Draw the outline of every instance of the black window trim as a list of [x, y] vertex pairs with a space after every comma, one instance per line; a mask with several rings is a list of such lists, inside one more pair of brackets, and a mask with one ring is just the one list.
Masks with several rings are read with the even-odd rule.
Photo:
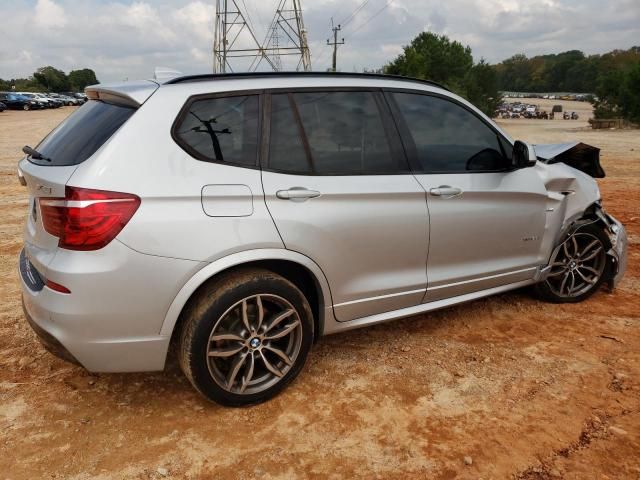
[[[373, 87], [315, 86], [313, 87], [297, 87], [291, 88], [285, 87], [265, 89], [262, 94], [266, 97], [263, 122], [264, 127], [262, 154], [260, 159], [262, 171], [299, 176], [340, 177], [393, 175], [412, 175], [413, 171], [407, 159], [397, 126], [393, 120], [389, 106], [384, 97], [382, 87]], [[324, 92], [371, 92], [377, 107], [393, 161], [399, 165], [403, 163], [407, 166], [405, 171], [378, 173], [338, 173], [320, 174], [313, 172], [293, 172], [288, 170], [274, 168], [269, 165], [271, 116], [271, 94], [287, 94], [290, 100], [295, 93], [322, 93]], [[312, 163], [312, 157], [306, 134], [300, 134], [308, 161]], [[296, 107], [294, 110], [298, 131], [305, 132]]]
[[[171, 127], [171, 136], [174, 142], [183, 150], [196, 160], [208, 163], [259, 170], [262, 146], [264, 109], [263, 100], [264, 89], [252, 89], [248, 90], [241, 90], [199, 94], [190, 96], [180, 110]], [[232, 97], [241, 97], [244, 96], [256, 96], [258, 101], [257, 128], [256, 157], [253, 164], [243, 164], [226, 161], [220, 161], [206, 156], [202, 154], [181, 139], [178, 134], [178, 128], [186, 118], [193, 103], [198, 101]]]
[[491, 170], [477, 170], [443, 171], [423, 169], [417, 157], [417, 149], [409, 128], [405, 121], [403, 116], [397, 103], [391, 94], [396, 93], [401, 93], [412, 94], [435, 97], [448, 101], [462, 108], [476, 117], [496, 135], [498, 143], [503, 155], [505, 155], [503, 143], [507, 145], [513, 145], [497, 128], [476, 112], [463, 103], [450, 96], [430, 91], [401, 88], [383, 88], [383, 94], [388, 104], [394, 121], [398, 129], [400, 139], [404, 147], [406, 156], [414, 174], [424, 174], [428, 175], [445, 174], [463, 174], [506, 173], [518, 169], [514, 166], [507, 168]]

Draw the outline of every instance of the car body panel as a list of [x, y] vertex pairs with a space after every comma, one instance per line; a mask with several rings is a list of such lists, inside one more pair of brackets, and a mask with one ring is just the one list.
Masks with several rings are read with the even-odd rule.
[[545, 206], [547, 193], [541, 180], [533, 169], [526, 168], [508, 172], [468, 173], [458, 174], [416, 174], [426, 191], [445, 185], [461, 189], [462, 193], [453, 197], [428, 195], [430, 218], [430, 239], [429, 258], [427, 270], [429, 278], [428, 292], [425, 301], [431, 301], [514, 282], [533, 278], [537, 266], [542, 263], [540, 248], [543, 238], [545, 222]]
[[[345, 321], [383, 311], [393, 310], [418, 304], [423, 298], [427, 282], [426, 267], [429, 233], [429, 219], [424, 191], [413, 175], [373, 175], [336, 177], [291, 175], [264, 171], [263, 180], [266, 202], [286, 248], [304, 254], [318, 264], [328, 278], [332, 291], [336, 318]], [[299, 201], [278, 198], [276, 192], [300, 187], [319, 192], [320, 196]]]
[[322, 269], [309, 258], [297, 252], [282, 248], [270, 249], [263, 249], [247, 250], [226, 256], [218, 260], [206, 264], [199, 270], [184, 284], [171, 303], [163, 322], [160, 335], [166, 336], [171, 335], [178, 320], [180, 314], [185, 304], [197, 289], [208, 280], [217, 274], [231, 268], [259, 261], [269, 260], [290, 262], [304, 267], [316, 281], [316, 287], [319, 293], [320, 309], [319, 325], [321, 330], [328, 322], [336, 322], [333, 315], [331, 290]]
[[[260, 170], [201, 161], [192, 157], [175, 143], [169, 133], [176, 116], [188, 96], [163, 86], [127, 121], [126, 126], [101, 147], [90, 160], [80, 164], [70, 180], [70, 184], [111, 191], [134, 192], [143, 200], [134, 218], [118, 236], [119, 240], [137, 251], [147, 254], [211, 262], [239, 251], [260, 248], [282, 248], [283, 244], [264, 202]], [[227, 186], [243, 185], [251, 192], [253, 209], [249, 216], [209, 216], [203, 208], [203, 188], [208, 185]], [[176, 115], [166, 115], [167, 108]], [[167, 132], [157, 136], [156, 132]]]
[[[163, 368], [170, 337], [159, 334], [168, 308], [180, 289], [203, 265], [197, 262], [139, 254], [115, 239], [101, 250], [87, 252], [78, 252], [60, 249], [49, 259], [45, 272], [40, 272], [44, 277], [68, 288], [72, 294], [58, 293], [46, 287], [38, 292], [31, 291], [23, 281], [23, 296], [26, 311], [35, 323], [54, 337], [86, 368], [93, 371], [133, 371], [158, 370]], [[33, 259], [38, 252], [28, 241], [24, 246], [29, 259]]]

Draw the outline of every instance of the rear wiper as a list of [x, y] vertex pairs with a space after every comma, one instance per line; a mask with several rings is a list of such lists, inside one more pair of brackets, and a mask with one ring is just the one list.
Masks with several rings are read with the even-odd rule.
[[50, 162], [53, 161], [49, 158], [44, 156], [39, 152], [31, 147], [27, 145], [25, 145], [22, 149], [23, 153], [24, 153], [30, 156], [34, 159], [38, 160], [42, 160]]

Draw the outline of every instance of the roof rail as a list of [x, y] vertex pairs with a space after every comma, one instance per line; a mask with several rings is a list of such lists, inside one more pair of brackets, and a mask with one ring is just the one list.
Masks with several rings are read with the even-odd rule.
[[433, 81], [410, 77], [395, 75], [376, 73], [327, 72], [315, 72], [311, 71], [303, 72], [280, 72], [272, 71], [270, 72], [246, 72], [190, 75], [178, 77], [165, 82], [165, 84], [173, 84], [194, 82], [219, 79], [236, 78], [267, 77], [290, 76], [298, 76], [329, 77], [334, 76], [364, 78], [378, 78], [416, 82], [433, 86], [449, 91], [451, 91], [443, 85]]

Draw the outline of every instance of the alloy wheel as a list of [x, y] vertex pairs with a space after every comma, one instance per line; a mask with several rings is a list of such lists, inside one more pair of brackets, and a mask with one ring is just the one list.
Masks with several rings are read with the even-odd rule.
[[561, 297], [570, 298], [577, 297], [585, 293], [598, 283], [604, 272], [606, 261], [606, 254], [604, 245], [598, 237], [590, 233], [584, 232], [576, 232], [564, 241], [553, 260], [546, 282], [552, 292]]
[[294, 365], [301, 349], [303, 332], [299, 314], [289, 301], [279, 296], [270, 294], [260, 294], [247, 297], [239, 301], [226, 310], [216, 322], [209, 337], [206, 355], [209, 372], [214, 381], [227, 392], [238, 394], [255, 394], [268, 389], [280, 381]]

